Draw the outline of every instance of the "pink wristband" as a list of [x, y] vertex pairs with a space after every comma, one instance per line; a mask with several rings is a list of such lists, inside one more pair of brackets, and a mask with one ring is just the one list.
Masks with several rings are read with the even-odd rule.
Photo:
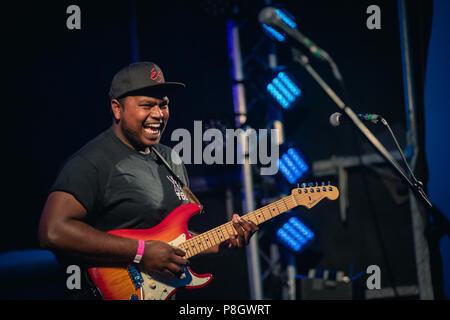
[[140, 263], [141, 260], [144, 253], [145, 244], [144, 240], [138, 240], [138, 247], [136, 255], [133, 261], [135, 263]]

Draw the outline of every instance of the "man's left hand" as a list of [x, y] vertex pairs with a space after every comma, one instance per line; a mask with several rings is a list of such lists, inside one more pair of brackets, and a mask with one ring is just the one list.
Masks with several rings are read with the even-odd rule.
[[232, 222], [233, 226], [237, 233], [230, 233], [230, 238], [228, 248], [236, 247], [241, 248], [245, 246], [249, 243], [251, 236], [259, 229], [257, 225], [251, 221], [243, 219], [238, 215], [234, 214], [232, 218]]

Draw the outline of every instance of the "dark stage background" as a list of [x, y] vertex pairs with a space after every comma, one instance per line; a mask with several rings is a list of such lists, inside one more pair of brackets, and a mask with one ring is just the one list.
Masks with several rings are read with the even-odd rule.
[[[220, 120], [229, 128], [234, 128], [230, 67], [227, 44], [226, 21], [231, 16], [228, 11], [215, 14], [211, 3], [221, 3], [225, 1], [192, 1], [169, 0], [129, 2], [75, 1], [19, 3], [8, 3], [3, 10], [6, 21], [3, 38], [4, 64], [6, 71], [4, 103], [3, 202], [1, 252], [38, 248], [37, 226], [47, 193], [65, 159], [91, 139], [111, 125], [108, 96], [110, 81], [117, 70], [135, 60], [156, 62], [163, 70], [166, 80], [186, 83], [187, 90], [170, 99], [171, 118], [162, 140], [165, 145], [174, 146], [169, 134], [176, 128], [185, 128], [192, 132], [194, 120]], [[387, 180], [368, 168], [358, 167], [349, 171], [349, 196], [348, 223], [344, 225], [339, 219], [338, 202], [324, 202], [310, 211], [296, 209], [295, 214], [302, 218], [317, 234], [315, 243], [297, 258], [298, 271], [304, 273], [313, 268], [359, 272], [374, 263], [384, 270], [381, 287], [387, 287], [417, 284], [410, 211], [407, 190], [396, 180]], [[389, 122], [401, 145], [405, 146], [405, 109], [397, 1], [320, 1], [283, 1], [287, 10], [292, 13], [302, 31], [330, 53], [342, 71], [353, 108], [358, 113], [368, 112], [382, 114]], [[286, 65], [297, 78], [304, 95], [299, 105], [284, 114], [286, 139], [298, 145], [310, 162], [327, 159], [333, 156], [349, 156], [375, 152], [352, 127], [332, 128], [327, 118], [338, 109], [306, 72], [294, 64], [286, 48], [278, 47], [279, 65]], [[206, 230], [227, 221], [224, 203], [226, 189], [232, 193], [235, 212], [241, 213], [241, 181], [238, 167], [221, 165], [186, 165], [193, 183], [201, 179], [215, 181], [214, 188], [197, 189], [198, 196], [206, 205], [206, 216], [193, 218], [193, 229]], [[193, 263], [198, 273], [213, 272], [216, 278], [207, 288], [178, 295], [184, 299], [249, 299], [245, 250], [224, 256], [198, 258]], [[272, 43], [265, 38], [257, 21], [257, 13], [266, 4], [262, 1], [230, 1], [239, 5], [240, 11], [237, 18], [241, 25], [241, 44], [244, 57], [249, 56], [256, 45], [260, 44], [256, 54], [263, 54]], [[249, 104], [249, 124], [255, 128], [266, 128], [267, 105], [259, 98], [265, 88], [256, 86], [256, 80], [264, 75], [263, 64], [255, 58], [246, 65], [249, 85], [247, 93]], [[369, 30], [366, 26], [366, 8], [374, 3], [381, 7], [382, 14], [382, 30]], [[81, 30], [67, 30], [66, 25], [66, 7], [76, 3], [81, 9]], [[274, 193], [265, 188], [270, 181], [255, 177], [257, 207], [264, 197]], [[390, 151], [395, 145], [382, 125], [369, 127]], [[266, 227], [261, 242], [263, 249], [269, 246], [277, 225], [275, 221]], [[277, 279], [269, 278], [265, 284], [268, 298], [279, 298]], [[326, 64], [313, 62], [318, 71], [337, 89]], [[431, 2], [423, 7], [423, 15], [431, 21]], [[336, 176], [324, 177], [336, 184]], [[308, 177], [307, 181], [315, 181], [316, 177]], [[430, 27], [425, 23], [422, 32]], [[389, 171], [386, 166], [380, 165], [381, 169]]]

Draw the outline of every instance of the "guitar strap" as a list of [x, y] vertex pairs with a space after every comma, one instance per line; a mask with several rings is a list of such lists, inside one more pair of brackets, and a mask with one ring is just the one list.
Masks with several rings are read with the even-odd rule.
[[162, 162], [165, 166], [169, 172], [176, 180], [182, 187], [183, 191], [187, 197], [190, 202], [198, 205], [202, 208], [200, 212], [200, 214], [203, 210], [203, 206], [197, 198], [185, 183], [178, 177], [164, 158], [152, 145], [151, 149]]

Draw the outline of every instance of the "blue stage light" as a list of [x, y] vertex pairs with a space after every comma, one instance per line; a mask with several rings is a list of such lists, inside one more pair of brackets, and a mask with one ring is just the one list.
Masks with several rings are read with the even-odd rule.
[[308, 240], [309, 240], [313, 239], [315, 235], [314, 234], [310, 229], [303, 224], [300, 220], [295, 217], [291, 217], [289, 220], [289, 223], [300, 233]]
[[294, 184], [300, 180], [308, 171], [309, 167], [304, 158], [291, 146], [281, 157], [278, 161], [278, 167], [283, 175], [290, 182], [288, 183]]
[[[286, 35], [281, 31], [279, 31], [272, 27], [265, 24], [262, 24], [263, 29], [266, 34], [271, 38], [279, 42], [286, 42]], [[292, 28], [296, 28], [297, 26], [295, 20], [286, 10], [282, 9], [276, 9], [275, 11], [283, 21], [285, 23], [290, 27]]]
[[272, 83], [276, 86], [286, 98], [289, 102], [290, 103], [294, 102], [295, 98], [295, 97], [285, 86], [278, 78], [274, 78]]
[[267, 85], [267, 89], [268, 91], [276, 100], [284, 109], [288, 109], [289, 108], [291, 103], [287, 100], [275, 86], [271, 83]]
[[277, 237], [279, 241], [289, 249], [294, 251], [298, 253], [314, 240], [314, 233], [299, 220], [295, 217], [291, 217], [288, 222], [284, 223], [282, 227], [277, 230]]
[[294, 96], [298, 97], [301, 95], [301, 91], [295, 84], [291, 79], [286, 73], [282, 71], [283, 72], [279, 72], [277, 76], [288, 88], [294, 95]]
[[277, 76], [272, 79], [271, 83], [268, 84], [266, 88], [267, 90], [275, 99], [281, 106], [283, 109], [287, 109], [291, 108], [300, 97], [302, 92], [290, 77], [283, 71], [277, 73]]
[[278, 160], [277, 163], [278, 167], [287, 180], [292, 184], [293, 184], [296, 182], [296, 178], [292, 173], [287, 167], [283, 161]]
[[277, 236], [280, 241], [286, 246], [290, 249], [297, 252], [300, 251], [301, 247], [301, 244], [296, 241], [295, 240], [292, 236], [289, 235], [286, 231], [281, 228], [277, 232]]
[[301, 173], [302, 174], [307, 171], [308, 171], [309, 167], [305, 161], [294, 148], [289, 148], [287, 153], [289, 156], [293, 161]]
[[282, 9], [276, 9], [275, 11], [280, 17], [288, 26], [292, 28], [296, 28], [297, 26], [293, 17], [286, 11]]
[[263, 24], [263, 29], [268, 36], [273, 39], [280, 42], [285, 42], [286, 40], [286, 39], [285, 35], [271, 27], [265, 24]]

